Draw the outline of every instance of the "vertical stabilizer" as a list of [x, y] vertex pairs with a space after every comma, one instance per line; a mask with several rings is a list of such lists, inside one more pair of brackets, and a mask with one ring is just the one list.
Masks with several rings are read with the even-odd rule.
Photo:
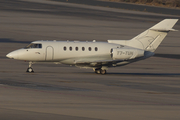
[[178, 20], [179, 19], [165, 19], [163, 20], [152, 27], [143, 32], [137, 36], [135, 37], [130, 40], [108, 40], [109, 43], [114, 43], [118, 44], [125, 45], [136, 48], [145, 50], [146, 51], [154, 52], [166, 36], [169, 31], [177, 31], [173, 29], [172, 29], [174, 25], [175, 25]]
[[152, 27], [140, 34], [129, 41], [130, 42], [129, 45], [134, 44], [134, 47], [141, 49], [145, 49], [143, 50], [154, 52], [166, 36], [169, 31], [176, 31], [173, 29], [172, 28], [178, 20], [179, 19], [166, 19], [162, 21]]

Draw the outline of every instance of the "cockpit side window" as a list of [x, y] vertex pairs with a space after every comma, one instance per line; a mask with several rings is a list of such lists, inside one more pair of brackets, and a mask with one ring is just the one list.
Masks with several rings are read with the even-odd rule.
[[34, 47], [32, 48], [42, 48], [42, 44], [34, 44]]
[[36, 44], [32, 43], [28, 45], [24, 48], [26, 49], [35, 48], [42, 48], [42, 44]]

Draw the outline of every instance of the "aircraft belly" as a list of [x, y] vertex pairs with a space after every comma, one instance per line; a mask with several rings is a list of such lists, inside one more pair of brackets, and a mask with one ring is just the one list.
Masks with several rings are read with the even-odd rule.
[[65, 59], [60, 61], [60, 63], [65, 64], [76, 65], [78, 65], [76, 64], [81, 65], [79, 64], [87, 66], [91, 66], [96, 65], [94, 64], [98, 62], [97, 61], [112, 60], [112, 59], [109, 54], [107, 55], [108, 54], [104, 55], [92, 56], [83, 57], [69, 58]]

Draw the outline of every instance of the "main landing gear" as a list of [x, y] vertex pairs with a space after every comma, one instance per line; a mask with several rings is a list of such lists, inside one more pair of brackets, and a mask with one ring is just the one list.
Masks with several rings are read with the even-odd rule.
[[96, 74], [100, 74], [105, 75], [106, 74], [106, 70], [105, 69], [98, 68], [94, 69], [94, 70]]
[[29, 67], [28, 67], [26, 72], [31, 73], [33, 73], [34, 72], [32, 66], [33, 62], [29, 62]]

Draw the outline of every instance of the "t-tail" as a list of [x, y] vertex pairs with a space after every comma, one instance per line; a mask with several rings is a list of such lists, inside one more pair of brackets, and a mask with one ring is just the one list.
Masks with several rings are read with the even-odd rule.
[[130, 40], [108, 40], [109, 43], [114, 43], [128, 46], [144, 50], [145, 51], [154, 52], [158, 47], [163, 40], [166, 36], [168, 32], [172, 31], [176, 31], [178, 30], [172, 29], [174, 25], [175, 25], [178, 20], [179, 19], [165, 19], [163, 20], [152, 27], [143, 32], [137, 36], [135, 37]]

